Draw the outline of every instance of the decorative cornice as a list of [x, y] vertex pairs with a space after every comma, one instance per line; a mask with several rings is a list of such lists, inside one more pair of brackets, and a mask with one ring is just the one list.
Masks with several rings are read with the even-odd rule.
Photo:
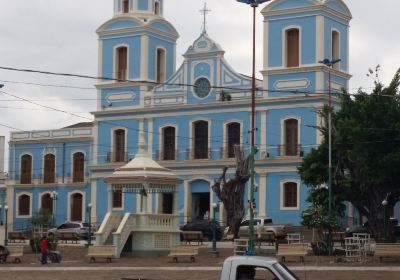
[[[287, 68], [288, 67], [270, 68], [269, 69], [260, 71], [264, 76], [267, 75], [289, 74], [297, 73], [312, 72], [322, 71], [327, 73], [329, 72], [329, 68], [323, 65], [316, 65], [314, 64], [310, 66], [293, 67]], [[330, 70], [333, 75], [339, 76], [345, 79], [349, 79], [353, 76], [352, 75], [346, 72], [341, 71], [334, 69], [331, 68]]]

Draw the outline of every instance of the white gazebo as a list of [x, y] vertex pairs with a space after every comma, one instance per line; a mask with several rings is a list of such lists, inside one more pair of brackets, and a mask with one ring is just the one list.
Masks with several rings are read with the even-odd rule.
[[[96, 245], [113, 244], [116, 248], [116, 257], [120, 256], [124, 247], [130, 248], [133, 255], [165, 254], [169, 252], [171, 246], [179, 244], [180, 240], [178, 205], [178, 188], [182, 180], [170, 170], [161, 166], [153, 160], [144, 151], [143, 138], [141, 134], [141, 144], [138, 153], [135, 158], [125, 165], [119, 168], [109, 177], [104, 179], [111, 187], [111, 192], [133, 193], [137, 205], [135, 213], [126, 213], [123, 215], [113, 212], [111, 207], [106, 215], [99, 230], [96, 234]], [[113, 195], [109, 195], [110, 201]]]

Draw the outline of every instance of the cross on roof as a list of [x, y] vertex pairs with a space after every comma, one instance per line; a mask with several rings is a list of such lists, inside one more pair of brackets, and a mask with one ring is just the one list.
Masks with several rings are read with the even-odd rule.
[[206, 2], [205, 1], [203, 9], [199, 10], [199, 13], [200, 11], [203, 15], [203, 32], [206, 32], [206, 15], [210, 12], [212, 11], [208, 9], [207, 6]]

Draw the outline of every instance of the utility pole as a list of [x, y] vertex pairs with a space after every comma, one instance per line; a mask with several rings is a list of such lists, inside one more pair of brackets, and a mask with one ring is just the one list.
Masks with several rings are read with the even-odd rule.
[[257, 151], [255, 144], [255, 101], [256, 89], [255, 66], [255, 51], [256, 17], [256, 8], [261, 4], [271, 0], [236, 0], [242, 3], [249, 4], [253, 9], [253, 35], [252, 58], [252, 78], [251, 101], [251, 147], [250, 170], [250, 188], [249, 211], [249, 228], [248, 251], [248, 255], [254, 255], [254, 210], [255, 206], [254, 202], [255, 180], [255, 155]]

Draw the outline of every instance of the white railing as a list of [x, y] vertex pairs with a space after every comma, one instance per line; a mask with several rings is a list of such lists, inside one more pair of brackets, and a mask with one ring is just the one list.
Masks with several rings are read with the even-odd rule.
[[[152, 232], [176, 232], [179, 228], [179, 215], [163, 214], [136, 214], [126, 213], [122, 219], [118, 227], [117, 231], [113, 233], [113, 243], [116, 248], [115, 256], [119, 257], [131, 232], [149, 232], [149, 234]], [[97, 243], [97, 237], [96, 240]]]
[[113, 235], [113, 243], [116, 247], [115, 257], [120, 257], [120, 255], [126, 242], [129, 237], [129, 236], [134, 229], [135, 227], [135, 215], [129, 214], [131, 213], [126, 213], [123, 218], [117, 230]]
[[96, 245], [103, 245], [106, 241], [110, 234], [114, 229], [118, 227], [118, 226], [121, 222], [122, 218], [122, 216], [118, 215], [114, 215], [110, 212], [108, 212], [105, 216], [101, 225], [99, 229], [95, 234], [96, 238]]

